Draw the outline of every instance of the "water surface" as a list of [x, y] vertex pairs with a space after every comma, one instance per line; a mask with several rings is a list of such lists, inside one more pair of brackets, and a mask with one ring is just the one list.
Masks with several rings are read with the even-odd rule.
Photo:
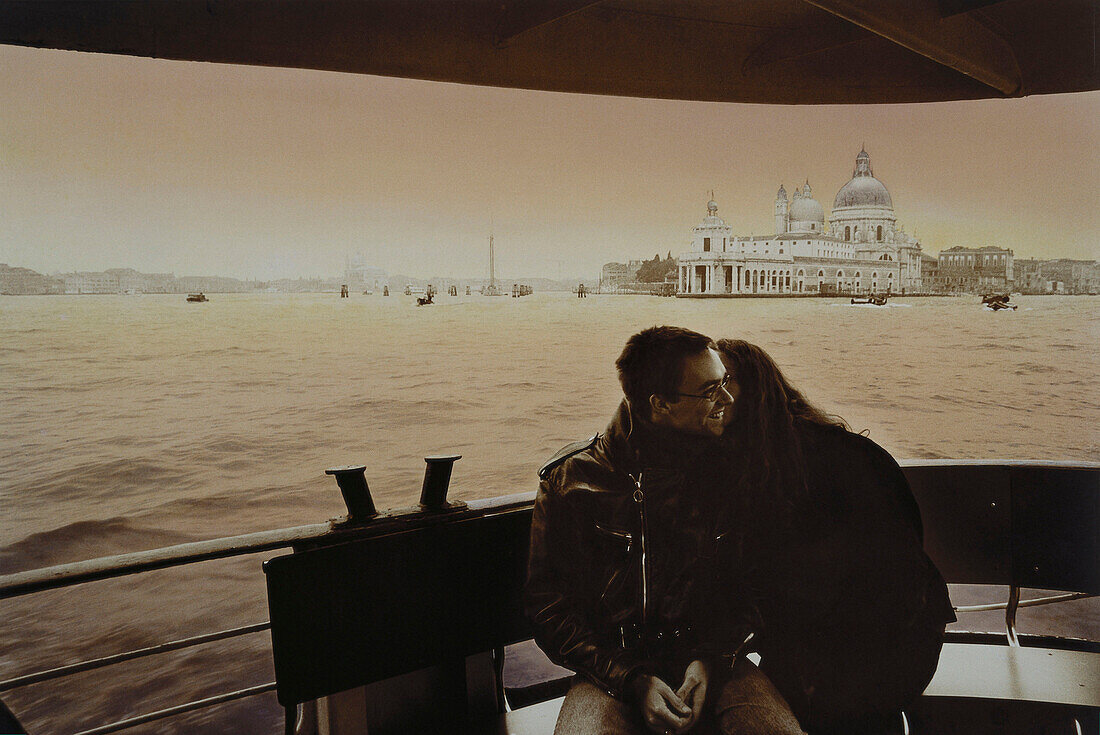
[[[973, 297], [892, 299], [884, 309], [824, 299], [688, 300], [648, 297], [535, 294], [521, 299], [441, 296], [434, 306], [417, 308], [409, 297], [268, 294], [212, 295], [208, 304], [187, 304], [182, 296], [0, 297], [0, 571], [5, 573], [73, 560], [251, 531], [323, 521], [345, 512], [327, 467], [363, 462], [378, 507], [408, 506], [417, 500], [426, 454], [457, 453], [451, 497], [487, 497], [535, 489], [535, 468], [558, 447], [603, 429], [620, 398], [613, 362], [629, 334], [655, 324], [678, 324], [718, 337], [742, 338], [762, 344], [809, 397], [888, 449], [896, 458], [1100, 459], [1100, 297], [1014, 297], [1018, 311], [990, 312]], [[0, 678], [196, 633], [264, 620], [266, 603], [256, 557], [85, 585], [1, 603], [6, 623], [0, 635]], [[133, 686], [162, 706], [272, 679], [266, 633], [210, 650], [198, 649], [118, 668], [107, 677], [114, 684]], [[66, 732], [145, 710], [103, 684], [103, 673], [5, 695], [35, 733]], [[170, 731], [278, 732], [280, 713], [272, 696], [177, 720]]]

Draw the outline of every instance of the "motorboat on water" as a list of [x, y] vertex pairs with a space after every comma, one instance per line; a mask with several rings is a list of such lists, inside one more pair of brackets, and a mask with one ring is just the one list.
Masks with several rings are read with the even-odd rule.
[[873, 295], [865, 298], [851, 298], [850, 303], [853, 305], [864, 305], [885, 306], [888, 300], [888, 296], [877, 296]]
[[987, 308], [993, 311], [1010, 310], [1016, 310], [1018, 305], [1010, 303], [1010, 293], [1006, 292], [1001, 294], [989, 294], [982, 297], [982, 304]]
[[198, 293], [192, 293], [187, 296], [186, 301], [189, 302], [196, 303], [207, 302], [208, 300], [204, 293], [200, 292]]
[[[248, 0], [167, 0], [154, 4], [92, 0], [81, 3], [8, 2], [0, 5], [0, 43], [195, 61], [297, 67], [531, 89], [690, 100], [796, 104], [914, 103], [1100, 90], [1093, 47], [1098, 21], [1092, 4], [1068, 0], [919, 0], [886, 6], [867, 0], [774, 0], [768, 3], [556, 0], [517, 2], [421, 4], [366, 0], [357, 3], [286, 0], [262, 8]], [[418, 507], [377, 512], [360, 467], [334, 472], [349, 513], [341, 519], [77, 562], [0, 576], [0, 599], [210, 560], [282, 549], [292, 551], [265, 564], [271, 620], [25, 674], [0, 682], [0, 693], [148, 656], [270, 630], [276, 680], [137, 715], [85, 732], [108, 733], [275, 691], [286, 712], [285, 732], [452, 732], [460, 722], [484, 732], [551, 733], [563, 685], [550, 681], [523, 692], [504, 692], [505, 649], [532, 635], [520, 607], [533, 492], [462, 503], [447, 503], [443, 463], [429, 460]], [[1094, 732], [1100, 713], [1100, 642], [1017, 634], [1016, 610], [1100, 594], [1097, 536], [1100, 463], [929, 460], [903, 464], [925, 518], [926, 544], [949, 581], [1007, 586], [1004, 634], [953, 634], [915, 721], [948, 723], [944, 732]], [[16, 716], [0, 708], [0, 732], [21, 732]], [[698, 74], [700, 47], [720, 74]], [[1024, 587], [1057, 591], [1038, 599], [1021, 599]], [[806, 58], [813, 58], [813, 84], [806, 84]]]

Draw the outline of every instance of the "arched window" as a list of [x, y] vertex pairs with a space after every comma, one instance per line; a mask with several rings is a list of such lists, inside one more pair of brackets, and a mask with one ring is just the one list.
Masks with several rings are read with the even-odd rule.
[[851, 230], [850, 226], [846, 226], [845, 228], [844, 235], [844, 239], [846, 240], [850, 240], [851, 238]]
[[823, 270], [819, 270], [817, 275], [820, 278], [824, 276], [824, 274]]
[[836, 274], [836, 278], [839, 279], [843, 278], [843, 274], [844, 275], [842, 270], [838, 270]]
[[800, 277], [804, 277], [805, 273], [804, 274], [804, 269], [799, 269], [797, 273], [798, 276]]
[[883, 229], [881, 225], [880, 224], [877, 228], [877, 239], [878, 241], [882, 241], [883, 237]]
[[877, 279], [877, 271], [872, 273], [872, 279]]

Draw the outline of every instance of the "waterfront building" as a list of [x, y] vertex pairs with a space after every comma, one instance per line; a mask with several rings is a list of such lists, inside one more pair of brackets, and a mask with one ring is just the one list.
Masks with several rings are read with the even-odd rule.
[[118, 282], [118, 292], [125, 293], [171, 293], [175, 286], [175, 276], [170, 273], [154, 273], [148, 274], [139, 272], [131, 268], [119, 268], [115, 269], [109, 269], [104, 273], [114, 276]]
[[61, 278], [64, 284], [64, 294], [107, 294], [130, 293], [171, 293], [177, 290], [177, 279], [170, 273], [147, 274], [139, 272], [131, 268], [117, 268], [99, 272], [77, 272], [61, 274]]
[[603, 293], [611, 293], [629, 284], [633, 284], [636, 280], [637, 273], [643, 264], [644, 260], [631, 260], [626, 263], [613, 262], [605, 263], [601, 270], [599, 289]]
[[1100, 294], [1100, 263], [1093, 261], [1066, 259], [1042, 260], [1030, 259], [1014, 260], [1015, 288], [1023, 293], [1034, 294], [1056, 293], [1079, 294]]
[[939, 270], [939, 261], [938, 256], [926, 253], [921, 253], [921, 273], [923, 290], [927, 292], [937, 292], [943, 290]]
[[1015, 259], [1014, 264], [1014, 288], [1022, 293], [1032, 294], [1053, 293], [1052, 284], [1045, 278], [1042, 272], [1043, 261], [1035, 259]]
[[1063, 283], [1063, 293], [1076, 294], [1095, 294], [1100, 293], [1100, 270], [1096, 261], [1089, 261], [1069, 259], [1056, 259], [1042, 262], [1042, 274], [1050, 281]]
[[719, 216], [716, 201], [708, 201], [706, 217], [692, 232], [691, 249], [679, 257], [679, 295], [767, 294], [910, 293], [923, 291], [921, 244], [897, 225], [891, 197], [884, 184], [873, 176], [869, 154], [863, 149], [857, 156], [851, 179], [837, 192], [828, 226], [822, 205], [815, 198], [808, 180], [789, 195], [781, 184], [774, 202], [775, 234], [735, 236], [732, 227]]
[[366, 259], [360, 252], [355, 255], [346, 257], [343, 283], [347, 285], [352, 292], [357, 293], [367, 290], [378, 292], [384, 287], [389, 285], [388, 274], [384, 270], [368, 265]]
[[60, 279], [43, 275], [35, 271], [26, 268], [9, 266], [5, 263], [0, 263], [0, 294], [11, 295], [28, 295], [57, 294], [63, 292], [63, 283]]
[[64, 293], [69, 294], [114, 294], [119, 292], [119, 283], [117, 275], [105, 272], [74, 272], [60, 275], [64, 283]]
[[1011, 289], [1014, 284], [1014, 270], [1013, 253], [1011, 249], [989, 246], [978, 248], [969, 248], [957, 246], [939, 253], [939, 280], [944, 291], [981, 293], [998, 292]]

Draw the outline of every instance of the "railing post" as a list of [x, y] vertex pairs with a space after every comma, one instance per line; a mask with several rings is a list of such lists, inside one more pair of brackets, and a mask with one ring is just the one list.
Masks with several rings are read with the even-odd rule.
[[325, 474], [334, 475], [349, 513], [349, 521], [354, 522], [363, 522], [378, 516], [365, 476], [365, 465], [348, 465], [350, 466], [326, 469]]
[[464, 504], [451, 504], [447, 502], [447, 493], [454, 462], [461, 458], [461, 455], [438, 455], [425, 457], [426, 467], [419, 505], [422, 510], [428, 511], [441, 510], [464, 506]]

